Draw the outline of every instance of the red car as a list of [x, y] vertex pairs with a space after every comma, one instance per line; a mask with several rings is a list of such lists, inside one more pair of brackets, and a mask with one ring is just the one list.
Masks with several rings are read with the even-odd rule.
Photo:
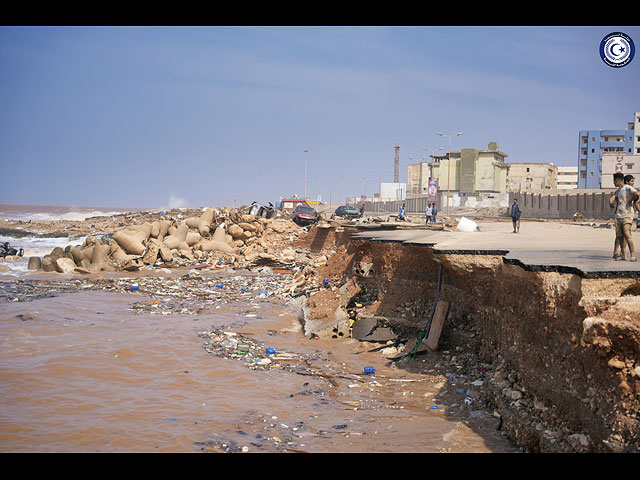
[[303, 226], [311, 224], [317, 222], [317, 216], [315, 211], [312, 207], [302, 204], [298, 204], [293, 213], [293, 220], [297, 225]]

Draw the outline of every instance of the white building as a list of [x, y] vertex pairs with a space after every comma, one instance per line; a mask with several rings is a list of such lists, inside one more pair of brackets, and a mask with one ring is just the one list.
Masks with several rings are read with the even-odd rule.
[[407, 188], [406, 183], [389, 183], [381, 182], [380, 185], [380, 193], [379, 195], [381, 200], [393, 200], [391, 201], [400, 200], [406, 200], [406, 192]]
[[578, 166], [557, 166], [557, 189], [576, 189], [578, 182]]

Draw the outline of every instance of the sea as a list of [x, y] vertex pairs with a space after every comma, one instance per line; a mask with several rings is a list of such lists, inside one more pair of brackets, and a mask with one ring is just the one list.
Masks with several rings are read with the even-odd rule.
[[[520, 450], [505, 436], [493, 409], [471, 409], [457, 391], [470, 381], [453, 364], [447, 372], [437, 368], [443, 361], [438, 355], [393, 363], [371, 348], [377, 345], [346, 338], [313, 340], [302, 334], [299, 308], [264, 295], [214, 303], [200, 312], [156, 312], [137, 309], [136, 304], [153, 305], [154, 299], [139, 291], [118, 292], [89, 289], [71, 292], [61, 291], [27, 301], [0, 300], [0, 451], [4, 453], [501, 453], [516, 453]], [[256, 369], [244, 359], [212, 354], [206, 333], [214, 331], [250, 339], [257, 347], [304, 360], [304, 369]], [[0, 271], [0, 288], [28, 288], [30, 281], [43, 277], [26, 269], [26, 257], [48, 253], [55, 247], [82, 243], [85, 237], [0, 237], [24, 250], [24, 260], [12, 261], [10, 271]], [[145, 209], [0, 205], [0, 218], [26, 221], [78, 219]], [[74, 282], [74, 276], [51, 273], [43, 279]], [[229, 272], [219, 271], [221, 285]], [[252, 278], [259, 285], [259, 273]]]
[[[28, 225], [28, 221], [49, 221], [53, 222], [61, 220], [76, 221], [82, 221], [90, 217], [108, 216], [145, 211], [161, 211], [161, 209], [141, 208], [73, 206], [25, 205], [15, 204], [0, 204], [0, 219], [25, 222], [24, 230], [32, 232]], [[32, 256], [43, 256], [49, 253], [56, 247], [65, 247], [69, 245], [81, 245], [84, 241], [87, 235], [79, 235], [54, 237], [47, 235], [25, 235], [7, 234], [0, 231], [0, 243], [8, 242], [10, 246], [19, 249], [23, 249], [23, 258], [4, 263], [10, 270], [5, 273], [21, 276], [27, 272], [28, 258]]]

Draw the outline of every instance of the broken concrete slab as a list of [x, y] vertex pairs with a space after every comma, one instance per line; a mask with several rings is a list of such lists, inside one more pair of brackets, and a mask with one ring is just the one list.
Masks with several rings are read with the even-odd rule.
[[387, 320], [383, 317], [363, 317], [356, 320], [352, 326], [352, 337], [362, 341], [383, 342], [396, 339], [397, 335], [391, 327], [387, 325]]

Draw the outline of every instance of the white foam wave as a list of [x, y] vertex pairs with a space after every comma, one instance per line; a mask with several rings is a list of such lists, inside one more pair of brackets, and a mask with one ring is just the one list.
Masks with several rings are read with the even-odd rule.
[[8, 220], [21, 220], [26, 221], [30, 220], [39, 221], [56, 221], [60, 220], [77, 221], [83, 221], [91, 217], [111, 216], [121, 214], [122, 212], [115, 211], [109, 212], [95, 211], [79, 212], [73, 211], [71, 212], [58, 214], [42, 213], [28, 213], [10, 216], [3, 216]]

